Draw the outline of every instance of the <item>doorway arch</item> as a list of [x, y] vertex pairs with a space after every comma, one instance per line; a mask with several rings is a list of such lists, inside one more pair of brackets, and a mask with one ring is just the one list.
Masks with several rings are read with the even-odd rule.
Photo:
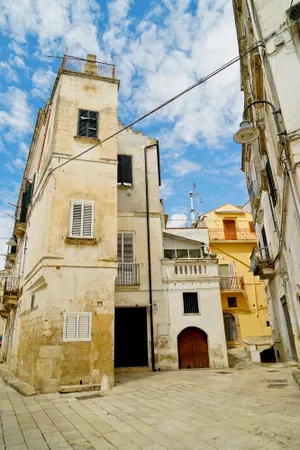
[[179, 369], [200, 368], [205, 368], [209, 367], [208, 342], [207, 338], [207, 334], [202, 330], [198, 328], [194, 327], [187, 327], [179, 334], [177, 339], [178, 343], [178, 351]]
[[228, 313], [224, 313], [223, 317], [224, 321], [225, 335], [227, 343], [228, 342], [233, 342], [238, 340], [237, 337], [236, 321], [234, 316], [232, 314]]

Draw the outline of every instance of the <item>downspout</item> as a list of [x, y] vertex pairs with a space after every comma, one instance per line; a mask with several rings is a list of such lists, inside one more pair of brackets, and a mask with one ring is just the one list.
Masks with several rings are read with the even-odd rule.
[[155, 147], [158, 149], [158, 142], [155, 144], [144, 147], [144, 152], [145, 174], [145, 182], [146, 204], [146, 220], [147, 236], [147, 240], [148, 272], [149, 295], [150, 311], [150, 322], [151, 344], [151, 362], [152, 370], [156, 372], [155, 363], [154, 340], [153, 308], [153, 303], [152, 280], [151, 252], [150, 226], [149, 205], [149, 195], [148, 176], [148, 172], [147, 149]]
[[51, 114], [51, 105], [50, 103], [47, 116], [47, 120], [43, 140], [39, 162], [37, 171], [39, 171], [41, 163], [44, 147], [49, 125]]

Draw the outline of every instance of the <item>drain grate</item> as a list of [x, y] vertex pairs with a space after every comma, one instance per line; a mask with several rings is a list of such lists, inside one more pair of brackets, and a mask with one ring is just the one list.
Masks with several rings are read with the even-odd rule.
[[215, 373], [220, 374], [226, 374], [224, 375], [228, 374], [231, 374], [231, 372], [220, 371]]
[[76, 399], [80, 401], [85, 400], [93, 399], [96, 398], [103, 397], [103, 395], [98, 393], [96, 394], [87, 395], [75, 397]]
[[269, 383], [282, 383], [286, 384], [288, 383], [287, 379], [273, 379], [271, 380], [265, 380]]
[[269, 373], [272, 373], [279, 372], [279, 370], [268, 370]]

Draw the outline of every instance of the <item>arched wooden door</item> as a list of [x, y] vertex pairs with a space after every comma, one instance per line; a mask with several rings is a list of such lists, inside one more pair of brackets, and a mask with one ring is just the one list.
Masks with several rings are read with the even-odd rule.
[[229, 342], [237, 341], [237, 337], [236, 324], [235, 319], [233, 315], [229, 313], [225, 313], [224, 316], [224, 325], [225, 331], [226, 341]]
[[194, 368], [205, 368], [209, 367], [208, 345], [206, 333], [200, 329], [195, 327], [188, 327], [181, 332], [178, 336], [178, 347], [179, 369]]

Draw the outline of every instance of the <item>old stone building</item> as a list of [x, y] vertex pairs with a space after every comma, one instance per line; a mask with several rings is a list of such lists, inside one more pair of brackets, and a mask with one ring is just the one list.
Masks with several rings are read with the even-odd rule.
[[300, 1], [278, 0], [268, 2], [261, 0], [233, 0], [233, 4], [239, 48], [241, 53], [248, 49], [249, 53], [240, 60], [241, 88], [244, 92], [245, 106], [240, 130], [235, 135], [236, 142], [242, 143], [242, 168], [246, 177], [257, 236], [257, 248], [252, 255], [251, 270], [264, 281], [270, 313], [276, 356], [278, 361], [299, 359], [300, 355], [300, 204], [300, 44], [299, 36], [300, 18]]
[[[188, 293], [201, 288], [201, 283], [206, 283], [208, 297], [200, 300], [200, 312], [194, 309], [187, 312], [195, 317], [174, 318], [176, 326], [171, 323], [173, 306], [166, 301], [167, 293], [171, 290], [170, 279], [177, 284], [182, 275], [173, 260], [171, 269], [163, 255], [163, 241], [168, 238], [164, 233], [159, 191], [160, 179], [159, 146], [156, 140], [129, 129], [101, 143], [106, 138], [114, 134], [124, 126], [118, 121], [118, 90], [120, 81], [116, 79], [114, 66], [96, 62], [94, 55], [88, 55], [87, 60], [65, 57], [54, 84], [51, 96], [44, 110], [39, 111], [19, 196], [15, 224], [7, 257], [11, 264], [4, 288], [3, 304], [0, 313], [6, 320], [3, 357], [17, 377], [28, 382], [41, 392], [55, 392], [63, 385], [100, 384], [105, 374], [113, 384], [114, 372], [126, 368], [159, 369], [178, 368], [177, 334], [187, 326], [203, 328], [192, 337], [203, 353], [206, 366], [222, 367], [227, 365], [227, 359], [218, 282], [217, 263], [199, 251], [208, 240], [200, 241], [197, 235], [193, 243], [196, 251], [189, 261], [181, 260], [191, 267], [191, 262], [208, 271], [188, 277]], [[192, 350], [190, 366], [201, 366], [201, 360], [196, 362]], [[210, 317], [216, 322], [212, 325], [207, 323]], [[182, 285], [181, 296], [186, 289]]]

